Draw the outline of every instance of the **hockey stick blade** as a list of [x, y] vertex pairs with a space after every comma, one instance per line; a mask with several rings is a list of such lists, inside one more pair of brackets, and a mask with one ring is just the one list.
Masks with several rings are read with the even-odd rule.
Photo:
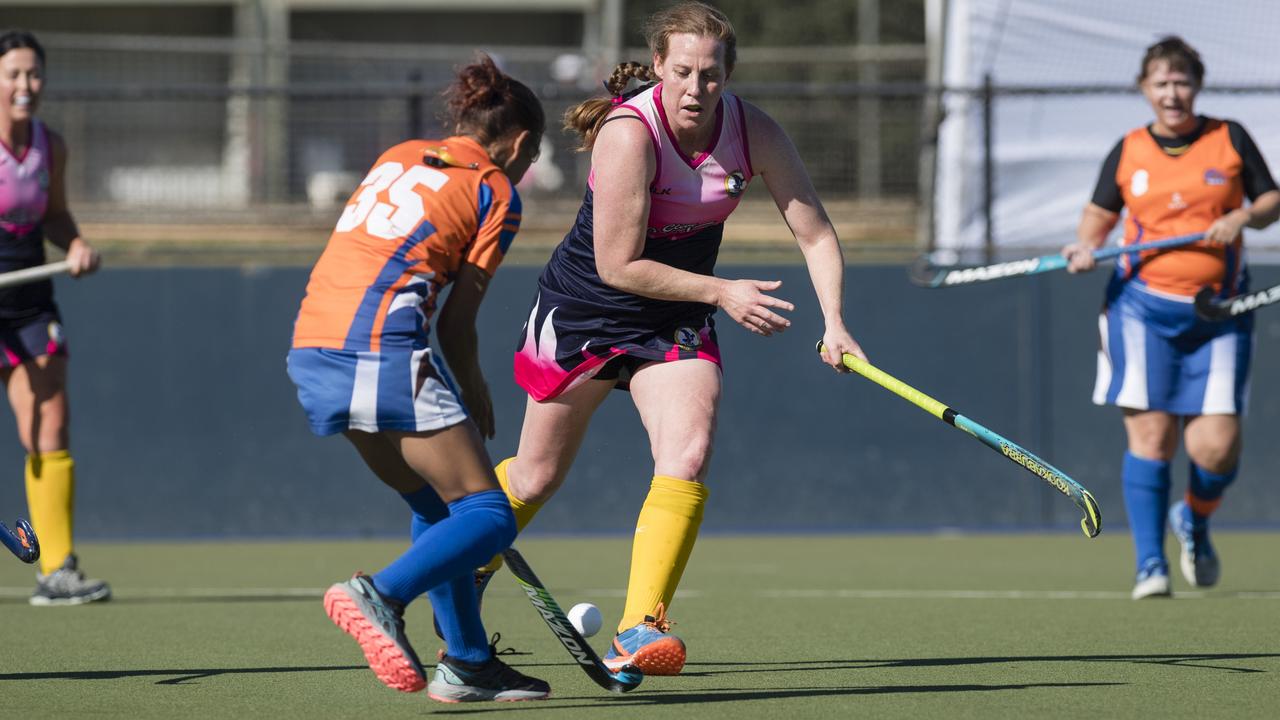
[[556, 637], [586, 674], [601, 687], [611, 692], [620, 694], [634, 689], [642, 682], [644, 675], [638, 670], [630, 667], [624, 668], [615, 674], [605, 666], [599, 657], [573, 625], [525, 560], [515, 548], [511, 547], [502, 552], [505, 562], [535, 608]]
[[30, 564], [39, 559], [40, 549], [37, 537], [32, 527], [26, 520], [17, 519], [14, 530], [10, 530], [4, 523], [0, 521], [0, 541], [17, 557], [24, 562]]
[[1194, 303], [1197, 314], [1203, 319], [1211, 321], [1222, 321], [1245, 314], [1262, 307], [1280, 302], [1280, 284], [1265, 289], [1220, 300], [1215, 299], [1213, 289], [1207, 286], [1203, 288], [1197, 293]]
[[[912, 387], [856, 356], [844, 352], [842, 362], [845, 367], [895, 394], [950, 425], [967, 433], [985, 445], [1041, 479], [1072, 500], [1083, 513], [1081, 529], [1088, 538], [1096, 537], [1101, 531], [1102, 519], [1099, 506], [1089, 491], [1067, 475], [1033, 453], [964, 416], [937, 400]], [[817, 346], [818, 353], [824, 353], [824, 346], [820, 340]]]
[[[919, 257], [909, 269], [909, 278], [913, 284], [928, 288], [948, 287], [978, 283], [1005, 278], [1032, 275], [1065, 269], [1069, 263], [1060, 253], [979, 266], [947, 267], [934, 265], [927, 255]], [[1122, 255], [1184, 246], [1203, 239], [1204, 233], [1197, 233], [1138, 244], [1100, 249], [1092, 253], [1094, 260], [1099, 261]]]

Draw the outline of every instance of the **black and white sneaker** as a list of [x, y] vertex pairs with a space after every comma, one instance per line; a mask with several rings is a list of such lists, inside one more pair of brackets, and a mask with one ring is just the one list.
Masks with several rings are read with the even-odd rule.
[[104, 581], [88, 578], [79, 570], [77, 557], [71, 553], [60, 568], [47, 575], [37, 573], [37, 583], [36, 588], [29, 600], [31, 605], [44, 606], [78, 605], [96, 601], [110, 600], [111, 592], [109, 585]]
[[439, 660], [427, 689], [430, 697], [441, 702], [454, 703], [492, 700], [501, 702], [546, 699], [550, 693], [550, 686], [545, 681], [523, 675], [494, 656], [484, 663], [471, 664], [446, 655]]

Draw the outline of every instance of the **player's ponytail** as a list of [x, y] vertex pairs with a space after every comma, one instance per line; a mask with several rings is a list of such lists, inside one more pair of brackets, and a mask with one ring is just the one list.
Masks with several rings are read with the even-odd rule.
[[482, 54], [477, 61], [460, 69], [454, 82], [445, 92], [449, 117], [457, 134], [475, 137], [482, 145], [486, 145], [514, 131], [527, 130], [536, 138], [541, 138], [545, 130], [545, 116], [540, 102], [527, 86], [502, 72], [489, 56]]
[[[649, 66], [634, 62], [625, 62], [617, 66], [604, 85], [610, 96], [591, 98], [567, 110], [564, 117], [564, 129], [578, 133], [582, 139], [578, 151], [591, 151], [599, 131], [611, 110], [658, 79]], [[633, 79], [640, 82], [639, 86], [629, 91], [626, 89]]]

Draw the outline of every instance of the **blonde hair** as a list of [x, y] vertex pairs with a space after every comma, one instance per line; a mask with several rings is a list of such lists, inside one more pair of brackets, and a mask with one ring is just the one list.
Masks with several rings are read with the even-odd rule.
[[[669, 36], [676, 34], [688, 34], [716, 39], [724, 46], [726, 72], [732, 72], [736, 59], [736, 34], [727, 17], [719, 10], [704, 3], [689, 0], [668, 7], [652, 15], [644, 24], [643, 31], [652, 54], [661, 60], [667, 57]], [[616, 67], [605, 85], [611, 97], [594, 97], [570, 108], [564, 115], [564, 129], [578, 133], [582, 137], [578, 150], [583, 152], [591, 150], [598, 134], [609, 113], [623, 95], [624, 90], [633, 78], [643, 83], [652, 83], [658, 80], [650, 65], [633, 62], [624, 62]]]

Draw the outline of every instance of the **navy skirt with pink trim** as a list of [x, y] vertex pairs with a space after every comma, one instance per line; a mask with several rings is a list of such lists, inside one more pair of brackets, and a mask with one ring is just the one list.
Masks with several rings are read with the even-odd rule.
[[521, 335], [514, 359], [515, 380], [536, 402], [552, 399], [588, 379], [617, 379], [619, 389], [626, 389], [631, 372], [645, 363], [695, 359], [704, 359], [721, 366], [713, 316], [714, 306], [679, 302], [684, 312], [666, 316], [662, 313], [602, 313], [601, 307], [553, 291], [540, 283], [539, 291]]

